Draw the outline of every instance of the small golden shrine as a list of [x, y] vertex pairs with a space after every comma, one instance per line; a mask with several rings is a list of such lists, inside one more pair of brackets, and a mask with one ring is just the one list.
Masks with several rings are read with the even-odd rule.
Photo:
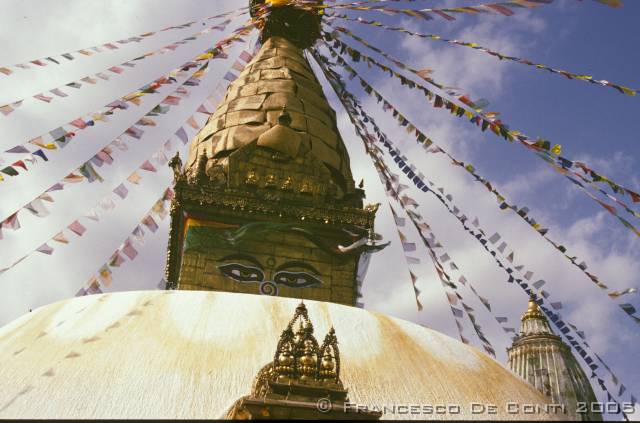
[[325, 337], [323, 343], [319, 344], [314, 335], [313, 325], [308, 316], [307, 307], [302, 303], [297, 307], [293, 317], [279, 339], [273, 361], [262, 368], [258, 373], [254, 381], [251, 394], [240, 398], [231, 408], [226, 417], [230, 419], [339, 419], [378, 420], [383, 413], [377, 411], [350, 413], [344, 404], [349, 402], [347, 390], [340, 379], [340, 355], [337, 338], [333, 326]]

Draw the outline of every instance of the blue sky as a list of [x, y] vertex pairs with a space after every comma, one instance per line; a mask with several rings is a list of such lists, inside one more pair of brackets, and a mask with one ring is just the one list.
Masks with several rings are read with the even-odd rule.
[[[612, 179], [639, 192], [638, 97], [627, 97], [617, 92], [490, 57], [470, 49], [408, 37], [349, 22], [346, 26], [381, 48], [417, 68], [433, 67], [435, 81], [467, 89], [474, 99], [486, 98], [512, 128], [562, 144], [565, 157], [583, 160]], [[531, 215], [551, 228], [550, 237], [563, 243], [589, 263], [590, 269], [616, 290], [638, 285], [640, 251], [636, 237], [539, 159], [518, 146], [480, 132], [465, 122], [428, 107], [421, 97], [402, 88], [385, 75], [361, 65], [356, 68], [417, 125], [457, 157], [470, 162], [515, 204], [531, 207]], [[637, 19], [640, 12], [638, 1], [628, 0], [623, 9], [611, 9], [592, 1], [558, 0], [552, 5], [517, 12], [514, 17], [458, 15], [456, 22], [418, 20], [358, 11], [364, 17], [480, 44], [492, 49], [577, 73], [584, 73], [634, 88], [640, 88]], [[365, 95], [361, 100], [383, 128], [425, 173], [452, 192], [468, 216], [475, 213], [488, 230], [500, 231], [522, 262], [547, 281], [548, 290], [564, 304], [563, 314], [584, 329], [594, 351], [601, 355], [634, 394], [640, 393], [640, 372], [633, 361], [640, 346], [639, 329], [578, 271], [516, 217], [498, 211], [492, 197], [440, 157], [427, 156]], [[95, 2], [70, 1], [64, 7], [41, 1], [7, 1], [0, 22], [0, 67], [118, 39], [230, 10], [238, 1], [171, 1]], [[87, 222], [88, 233], [57, 249], [52, 256], [35, 255], [1, 276], [0, 325], [36, 307], [72, 296], [112, 254], [171, 179], [165, 168], [153, 179], [147, 175], [112, 212], [101, 214], [100, 222]], [[49, 217], [42, 219], [22, 213], [20, 231], [3, 230], [4, 239], [0, 241], [0, 268], [39, 245], [97, 202], [153, 152], [216, 86], [233, 61], [223, 62], [203, 79], [202, 91], [194, 90], [173, 113], [158, 119], [158, 125], [126, 152], [117, 154], [114, 165], [100, 169], [104, 183], [81, 184], [57, 193]], [[47, 131], [128, 92], [186, 60], [222, 36], [215, 32], [172, 53], [150, 58], [131, 71], [48, 104], [32, 101], [8, 117], [0, 116], [1, 150]], [[425, 310], [417, 313], [408, 274], [389, 211], [382, 207], [376, 229], [394, 244], [373, 260], [364, 290], [365, 307], [427, 325], [454, 337], [458, 336], [442, 290], [423, 249], [417, 251], [424, 260], [417, 270]], [[421, 211], [465, 275], [494, 306], [495, 312], [517, 323], [526, 306], [526, 295], [504, 282], [505, 276], [478, 246], [438, 204], [424, 194], [413, 192]], [[52, 162], [0, 185], [0, 220], [29, 201], [116, 136], [139, 117], [136, 107], [80, 136], [62, 152], [54, 152]], [[120, 50], [80, 59], [64, 66], [17, 72], [9, 78], [0, 74], [0, 104], [55, 87], [197, 32], [194, 28], [165, 33], [141, 43], [123, 46]], [[156, 234], [148, 236], [138, 258], [114, 272], [114, 284], [107, 290], [154, 289], [163, 273], [167, 220]], [[340, 128], [351, 154], [355, 180], [364, 178], [369, 202], [386, 199], [370, 163], [340, 107], [334, 102], [340, 118]], [[483, 327], [504, 362], [504, 348], [510, 343], [488, 313], [467, 293]], [[424, 1], [417, 2], [423, 7], [471, 5], [479, 1]], [[636, 295], [625, 299], [640, 308]], [[5, 162], [18, 157], [1, 153]]]

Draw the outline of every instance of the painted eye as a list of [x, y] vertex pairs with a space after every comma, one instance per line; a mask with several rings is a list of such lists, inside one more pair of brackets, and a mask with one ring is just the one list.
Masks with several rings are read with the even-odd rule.
[[247, 266], [237, 263], [231, 263], [218, 266], [218, 268], [222, 273], [224, 275], [236, 281], [246, 283], [259, 282], [263, 280], [264, 276], [263, 272], [259, 269], [254, 267]]
[[274, 282], [278, 284], [288, 286], [294, 288], [302, 288], [309, 287], [322, 284], [322, 281], [317, 278], [313, 275], [305, 272], [293, 272], [281, 271], [276, 274], [274, 278]]

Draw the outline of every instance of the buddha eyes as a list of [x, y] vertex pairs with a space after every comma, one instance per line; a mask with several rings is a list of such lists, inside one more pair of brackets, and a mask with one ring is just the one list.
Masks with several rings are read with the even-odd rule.
[[239, 282], [246, 283], [256, 282], [260, 282], [264, 280], [264, 276], [263, 272], [259, 269], [254, 267], [247, 266], [237, 263], [231, 263], [227, 264], [218, 266], [219, 270], [227, 277]]
[[[259, 283], [265, 281], [265, 275], [262, 269], [257, 267], [236, 263], [221, 264], [217, 267], [223, 275], [237, 282], [244, 283]], [[273, 283], [286, 286], [293, 288], [304, 288], [323, 284], [322, 281], [312, 274], [305, 272], [287, 271], [281, 270], [274, 275]]]
[[318, 285], [323, 283], [314, 276], [308, 273], [304, 272], [294, 272], [282, 271], [275, 274], [274, 281], [276, 284], [283, 285], [294, 288], [301, 288], [313, 286]]

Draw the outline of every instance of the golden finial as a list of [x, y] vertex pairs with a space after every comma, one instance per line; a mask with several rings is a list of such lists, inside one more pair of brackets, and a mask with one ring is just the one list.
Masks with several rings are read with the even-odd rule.
[[536, 301], [535, 296], [532, 295], [529, 300], [528, 305], [527, 311], [523, 315], [521, 319], [522, 320], [537, 318], [538, 319], [546, 319], [542, 311]]
[[339, 383], [340, 369], [340, 355], [338, 347], [338, 343], [334, 328], [332, 326], [329, 332], [326, 336], [319, 350], [319, 355], [321, 358], [318, 368], [318, 377], [322, 382], [336, 384], [334, 383]]

